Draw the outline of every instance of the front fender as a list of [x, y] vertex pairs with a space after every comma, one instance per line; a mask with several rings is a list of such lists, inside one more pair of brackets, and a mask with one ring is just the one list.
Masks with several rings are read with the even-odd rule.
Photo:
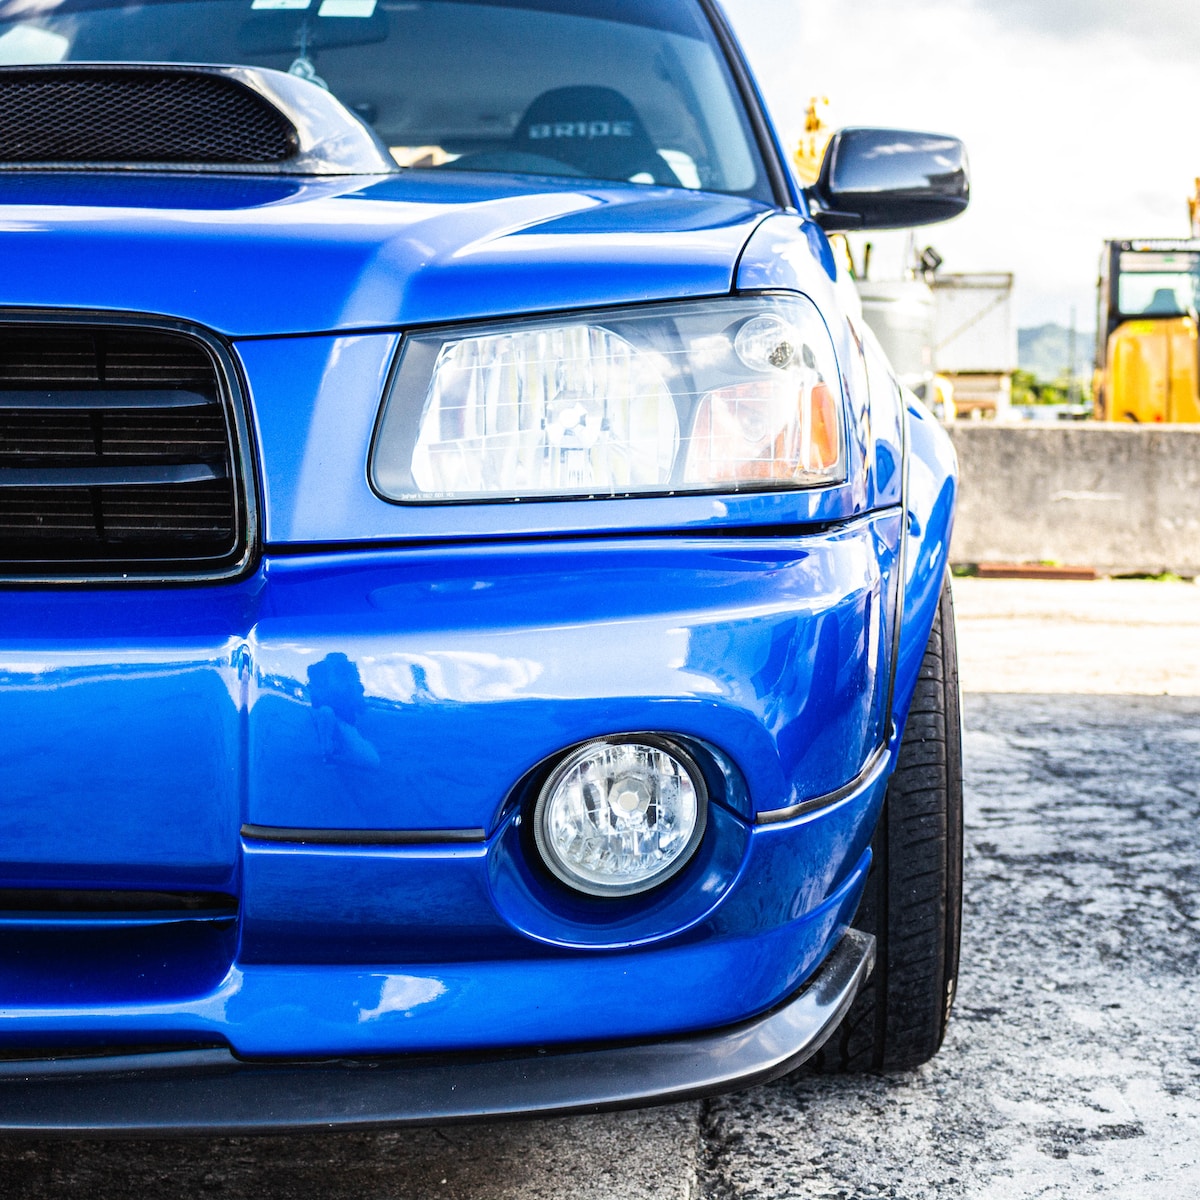
[[902, 617], [894, 678], [893, 705], [893, 740], [896, 746], [903, 729], [935, 616], [948, 565], [957, 487], [957, 458], [949, 436], [930, 412], [911, 397], [905, 409], [906, 457], [904, 587]]

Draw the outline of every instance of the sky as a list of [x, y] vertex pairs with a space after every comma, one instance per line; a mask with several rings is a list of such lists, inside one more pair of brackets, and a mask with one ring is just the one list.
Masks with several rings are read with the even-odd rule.
[[[1189, 234], [1187, 200], [1200, 173], [1200, 2], [1188, 0], [723, 0], [787, 146], [796, 145], [810, 96], [829, 97], [834, 125], [875, 125], [953, 133], [966, 141], [972, 170], [971, 209], [956, 221], [917, 230], [918, 246], [933, 245], [945, 260], [943, 271], [1012, 271], [1017, 325], [1070, 324], [1072, 307], [1079, 330], [1095, 328], [1095, 279], [1104, 238], [1183, 237]], [[876, 234], [872, 275], [898, 274], [903, 267], [905, 235]]]

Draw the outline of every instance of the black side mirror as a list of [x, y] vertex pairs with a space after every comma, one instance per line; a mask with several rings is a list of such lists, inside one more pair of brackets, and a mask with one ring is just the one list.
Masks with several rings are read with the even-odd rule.
[[951, 136], [907, 131], [870, 128], [847, 128], [836, 133], [826, 149], [818, 182], [805, 191], [816, 221], [827, 231], [861, 229], [907, 228], [946, 220], [961, 213], [969, 202], [969, 179], [966, 152], [962, 141]]

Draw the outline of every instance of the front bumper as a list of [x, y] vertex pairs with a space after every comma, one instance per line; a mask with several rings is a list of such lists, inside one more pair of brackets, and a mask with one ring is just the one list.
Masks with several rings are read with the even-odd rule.
[[[8, 592], [0, 609], [0, 761], [6, 780], [0, 914], [0, 1050], [20, 1056], [45, 1049], [216, 1045], [244, 1060], [378, 1059], [401, 1054], [488, 1054], [523, 1047], [645, 1041], [728, 1027], [775, 1007], [817, 971], [854, 916], [886, 780], [886, 696], [899, 516], [882, 512], [836, 528], [761, 536], [603, 538], [269, 557], [248, 580], [213, 588]], [[717, 782], [704, 841], [683, 872], [646, 897], [609, 901], [573, 896], [540, 871], [524, 838], [522, 784], [573, 742], [633, 730], [657, 732], [720, 751], [733, 768]], [[79, 910], [76, 893], [113, 897], [113, 906]]]
[[799, 1066], [820, 1048], [841, 1020], [875, 963], [875, 938], [850, 929], [802, 991], [766, 1015], [727, 1028], [657, 1042], [486, 1055], [430, 1055], [393, 1058], [297, 1062], [245, 1061], [222, 1049], [150, 1053], [112, 1057], [15, 1060], [0, 1063], [0, 1130], [8, 1133], [129, 1134], [273, 1132], [331, 1126], [354, 1127], [439, 1124], [525, 1115], [546, 1116], [594, 1112], [695, 1099], [770, 1081]]

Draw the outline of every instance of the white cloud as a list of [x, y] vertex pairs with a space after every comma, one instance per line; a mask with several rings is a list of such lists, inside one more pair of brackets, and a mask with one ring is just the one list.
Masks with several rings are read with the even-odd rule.
[[[1195, 103], [1194, 56], [1180, 52], [1167, 58], [1123, 35], [1123, 10], [1102, 3], [1092, 20], [1073, 25], [1071, 15], [1085, 0], [1059, 0], [1043, 5], [1012, 0], [1002, 8], [975, 0], [919, 0], [901, 5], [864, 0], [725, 0], [787, 144], [795, 144], [811, 94], [830, 96], [835, 123], [890, 125], [950, 132], [965, 138], [972, 161], [972, 209], [958, 221], [917, 232], [946, 256], [945, 270], [1010, 270], [1016, 272], [1018, 322], [1067, 321], [1072, 304], [1081, 327], [1092, 325], [1096, 270], [1104, 237], [1181, 236], [1187, 233], [1186, 199], [1200, 166], [1193, 139], [1180, 137]], [[1190, 6], [1182, 20], [1186, 44], [1200, 39]], [[1161, 0], [1163, 11], [1180, 6]]]
[[1200, 50], [1200, 10], [1186, 0], [1078, 0], [1002, 0], [965, 0], [966, 4], [980, 11], [1003, 19], [1005, 25], [1052, 34], [1068, 42], [1097, 33], [1117, 34], [1126, 43], [1150, 49], [1161, 59], [1193, 58]]

